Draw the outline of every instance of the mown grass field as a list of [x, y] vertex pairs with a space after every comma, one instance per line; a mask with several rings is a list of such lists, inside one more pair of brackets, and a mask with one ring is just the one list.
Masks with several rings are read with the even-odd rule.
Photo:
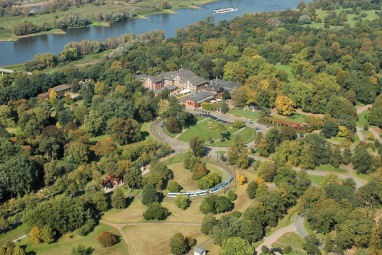
[[227, 131], [231, 133], [231, 134], [239, 130], [231, 125], [227, 125], [223, 123], [208, 118], [208, 119], [199, 122], [194, 126], [193, 126], [186, 131], [181, 135], [180, 135], [178, 139], [185, 142], [189, 142], [193, 137], [197, 136], [207, 141], [210, 138], [215, 140], [220, 138], [220, 135], [218, 130], [217, 129], [218, 125], [222, 125], [227, 128]]
[[53, 254], [68, 255], [72, 254], [72, 249], [77, 246], [82, 245], [86, 247], [90, 247], [94, 249], [92, 255], [105, 255], [109, 254], [120, 255], [128, 255], [127, 246], [122, 239], [119, 243], [111, 247], [106, 248], [101, 245], [97, 240], [98, 235], [104, 231], [109, 231], [114, 233], [120, 235], [118, 231], [112, 227], [104, 224], [101, 224], [96, 227], [94, 231], [84, 237], [80, 236], [74, 232], [73, 237], [69, 239], [65, 237], [61, 237], [57, 242], [50, 244], [34, 244], [28, 237], [20, 242], [20, 245], [26, 245], [26, 252], [34, 252], [39, 255], [51, 255]]
[[[213, 0], [193, 0], [192, 2], [184, 0], [168, 0], [171, 8], [166, 10], [161, 8], [161, 2], [156, 0], [148, 0], [140, 1], [136, 3], [132, 3], [132, 1], [121, 1], [110, 0], [104, 1], [104, 5], [87, 4], [80, 7], [72, 7], [66, 10], [67, 11], [57, 10], [53, 13], [31, 16], [26, 17], [20, 16], [12, 16], [0, 18], [0, 40], [16, 40], [17, 38], [13, 33], [13, 27], [17, 24], [27, 20], [37, 25], [41, 25], [45, 22], [50, 23], [56, 18], [61, 19], [67, 15], [87, 17], [91, 17], [96, 13], [112, 13], [127, 12], [131, 14], [146, 15], [161, 13], [173, 13], [175, 9], [186, 8], [194, 8], [198, 5], [215, 1]], [[107, 26], [107, 23], [96, 22], [95, 25], [99, 26], [100, 25]], [[59, 32], [53, 30], [51, 32]]]
[[166, 254], [171, 254], [170, 249], [170, 239], [174, 234], [179, 232], [192, 239], [196, 239], [198, 244], [203, 243], [211, 238], [205, 235], [200, 232], [200, 226], [173, 225], [153, 224], [154, 225], [134, 226], [129, 226], [125, 227], [123, 231], [127, 237], [130, 242], [130, 249], [133, 253], [129, 255], [138, 255], [143, 254], [147, 255]]
[[[219, 146], [224, 147], [228, 147], [232, 145], [236, 137], [240, 137], [242, 143], [247, 143], [251, 142], [254, 138], [255, 134], [255, 130], [248, 128], [243, 128], [239, 130], [231, 125], [222, 123], [211, 119], [206, 119], [193, 126], [180, 135], [178, 139], [185, 142], [189, 142], [192, 138], [197, 136], [205, 140], [207, 145], [218, 147]], [[219, 129], [219, 125], [223, 125], [230, 134], [231, 135], [222, 142], [221, 139]], [[208, 141], [212, 139], [212, 142]]]

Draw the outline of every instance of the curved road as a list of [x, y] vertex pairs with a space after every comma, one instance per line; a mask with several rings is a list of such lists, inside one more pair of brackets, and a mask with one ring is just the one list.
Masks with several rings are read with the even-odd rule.
[[293, 223], [285, 227], [279, 229], [274, 232], [269, 236], [265, 237], [261, 243], [260, 243], [256, 249], [257, 254], [261, 254], [261, 247], [264, 246], [271, 248], [272, 244], [285, 234], [287, 233], [294, 232], [301, 236], [303, 238], [305, 238], [308, 234], [304, 226], [304, 219], [301, 215], [297, 215]]

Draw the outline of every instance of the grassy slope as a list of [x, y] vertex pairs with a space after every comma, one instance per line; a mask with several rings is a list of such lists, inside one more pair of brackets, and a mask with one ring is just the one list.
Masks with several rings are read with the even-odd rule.
[[40, 255], [60, 254], [61, 255], [71, 255], [72, 249], [78, 245], [82, 245], [86, 247], [92, 247], [94, 250], [92, 255], [99, 255], [110, 254], [127, 255], [127, 248], [126, 244], [122, 240], [117, 244], [111, 247], [107, 248], [102, 247], [97, 241], [97, 237], [101, 232], [106, 231], [115, 232], [113, 233], [119, 234], [117, 230], [109, 226], [103, 224], [99, 224], [93, 232], [84, 237], [82, 237], [75, 233], [72, 238], [68, 239], [64, 237], [60, 238], [59, 241], [52, 244], [40, 244], [36, 245], [28, 238], [20, 242], [21, 245], [26, 245], [26, 250], [29, 252], [33, 251]]
[[[29, 17], [15, 16], [0, 18], [0, 40], [15, 40], [17, 39], [12, 30], [13, 26], [27, 19], [29, 21], [37, 25], [41, 25], [45, 22], [52, 23], [50, 22], [56, 18], [54, 17], [62, 18], [69, 14], [72, 15], [91, 16], [95, 13], [104, 12], [108, 13], [115, 12], [124, 12], [133, 13], [141, 15], [148, 15], [163, 12], [169, 13], [174, 12], [172, 10], [182, 8], [191, 8], [198, 5], [214, 1], [215, 0], [193, 0], [192, 2], [184, 0], [168, 0], [171, 6], [170, 10], [160, 10], [160, 2], [156, 0], [145, 0], [137, 3], [133, 3], [111, 0], [103, 1], [107, 4], [100, 6], [96, 6], [92, 4], [88, 4], [78, 8], [76, 7], [72, 7], [65, 11], [57, 11], [53, 13], [33, 16]], [[94, 25], [106, 25], [108, 24], [97, 22]]]
[[286, 233], [277, 240], [272, 246], [275, 247], [279, 247], [284, 248], [288, 246], [290, 246], [291, 247], [293, 251], [291, 253], [287, 253], [290, 255], [295, 254], [306, 254], [302, 248], [304, 240], [297, 234], [295, 233]]

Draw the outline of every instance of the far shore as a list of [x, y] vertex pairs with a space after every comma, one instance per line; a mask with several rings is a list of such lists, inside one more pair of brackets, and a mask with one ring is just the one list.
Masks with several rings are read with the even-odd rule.
[[[194, 3], [184, 6], [172, 9], [163, 9], [160, 11], [153, 12], [141, 14], [137, 14], [137, 16], [131, 19], [149, 19], [149, 15], [150, 16], [158, 14], [176, 14], [176, 10], [179, 9], [198, 9], [202, 8], [199, 6], [201, 5], [217, 1], [219, 0], [203, 0], [203, 1], [199, 3], [199, 5], [195, 5]], [[13, 42], [18, 40], [18, 39], [37, 36], [41, 35], [50, 34], [65, 34], [67, 33], [63, 30], [59, 29], [52, 29], [52, 30], [40, 32], [39, 33], [29, 34], [21, 36], [17, 36], [13, 34], [11, 37], [5, 38], [0, 38], [0, 42]], [[113, 26], [108, 22], [94, 22], [88, 26], [99, 26], [108, 27]]]

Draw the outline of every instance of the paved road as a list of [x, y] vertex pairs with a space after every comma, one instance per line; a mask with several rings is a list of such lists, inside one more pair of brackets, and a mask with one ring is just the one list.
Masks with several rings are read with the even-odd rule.
[[297, 215], [293, 223], [283, 228], [279, 229], [274, 232], [269, 236], [265, 237], [261, 243], [260, 243], [256, 249], [257, 254], [261, 254], [261, 247], [264, 246], [271, 248], [272, 244], [285, 234], [288, 233], [293, 232], [298, 234], [302, 237], [305, 238], [308, 234], [304, 226], [304, 219], [301, 215]]

